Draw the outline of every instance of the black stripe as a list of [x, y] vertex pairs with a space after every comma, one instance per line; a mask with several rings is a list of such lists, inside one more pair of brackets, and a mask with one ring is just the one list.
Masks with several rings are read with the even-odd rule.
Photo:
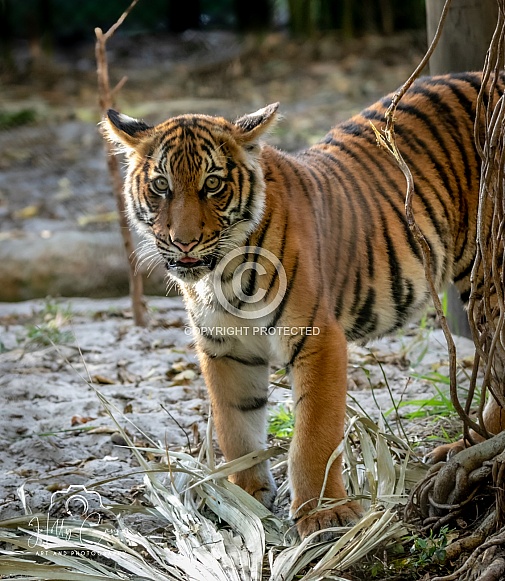
[[[207, 340], [211, 342], [222, 345], [226, 342], [226, 338], [224, 337], [211, 335], [211, 334], [202, 332], [200, 336]], [[199, 329], [202, 329], [204, 327], [198, 326]]]
[[[285, 251], [287, 243], [288, 217], [290, 213], [286, 213], [286, 217], [284, 225], [283, 233], [281, 239], [281, 247], [277, 257], [280, 265], [284, 269], [283, 263]], [[274, 282], [277, 277], [278, 279], [278, 272], [275, 268], [275, 273], [272, 279], [264, 297], [264, 302], [268, 304], [268, 299], [270, 294], [274, 287]]]
[[[398, 320], [405, 320], [407, 312], [413, 301], [413, 296], [403, 297], [403, 286], [404, 281], [401, 269], [401, 264], [397, 257], [395, 247], [388, 233], [388, 220], [381, 205], [376, 204], [382, 224], [382, 234], [386, 243], [391, 274], [391, 287], [396, 309]], [[373, 185], [377, 188], [382, 197], [393, 210], [401, 224], [413, 253], [418, 260], [422, 262], [422, 256], [421, 251], [406, 221], [405, 215], [398, 209], [380, 183], [375, 181]], [[361, 299], [361, 279], [358, 275], [353, 287], [354, 302], [351, 307], [350, 314], [356, 313]], [[368, 165], [363, 163], [363, 157], [359, 157], [342, 143], [331, 139], [331, 143], [343, 150], [359, 164], [368, 171]], [[337, 317], [342, 313], [343, 291], [337, 301], [335, 312]], [[360, 150], [381, 170], [381, 168], [376, 159], [371, 156], [367, 150], [359, 146]], [[369, 328], [369, 332], [375, 329], [377, 322], [376, 318]], [[369, 247], [369, 260], [373, 260], [373, 249]], [[365, 303], [365, 316], [370, 320], [370, 314]], [[357, 128], [353, 128], [354, 134], [358, 134]], [[437, 259], [434, 255], [435, 270]], [[351, 333], [356, 333], [356, 329], [352, 329]], [[361, 316], [360, 325], [364, 324]], [[369, 176], [373, 179], [373, 174]]]
[[[306, 342], [308, 335], [305, 333], [300, 336], [300, 337], [294, 346], [293, 352], [291, 358], [288, 363], [288, 366], [292, 366], [303, 348]], [[317, 311], [319, 307], [319, 293], [316, 293], [315, 297], [315, 302], [310, 316], [309, 323], [304, 327], [309, 328], [313, 327]]]
[[205, 352], [208, 357], [212, 359], [228, 359], [246, 366], [267, 366], [269, 362], [265, 359], [261, 357], [257, 356], [253, 356], [246, 358], [239, 357], [234, 355], [227, 354], [223, 355], [212, 354]]
[[298, 270], [299, 262], [298, 254], [296, 257], [295, 263], [290, 274], [288, 277], [287, 287], [281, 302], [277, 308], [274, 316], [272, 320], [269, 325], [268, 324], [269, 329], [274, 328], [281, 317], [287, 304], [292, 290], [294, 286]]
[[[357, 222], [357, 215], [354, 202], [357, 198], [358, 205], [367, 216], [371, 215], [371, 210], [368, 204], [368, 199], [351, 172], [349, 166], [326, 149], [317, 149], [315, 148], [309, 151], [313, 155], [321, 155], [327, 159], [331, 159], [331, 163], [324, 166], [325, 171], [330, 172], [340, 187], [338, 191], [332, 190], [332, 198], [336, 200], [339, 206], [337, 213], [339, 220], [338, 224], [333, 226], [338, 233], [343, 232], [341, 219], [345, 214], [342, 210], [342, 203], [346, 204], [349, 213], [351, 218], [350, 223], [345, 224], [345, 230], [353, 232], [358, 231]], [[347, 270], [346, 266], [351, 265], [356, 256], [357, 245], [350, 246], [346, 255], [346, 264], [341, 264], [342, 259], [340, 249], [340, 245], [338, 245], [334, 263], [343, 270]], [[375, 230], [373, 222], [367, 221], [367, 229], [363, 229], [366, 237], [374, 236]], [[368, 272], [373, 271], [374, 267], [372, 258], [373, 254], [368, 254]], [[330, 286], [333, 289], [335, 285], [335, 280], [338, 274], [338, 269], [334, 269]], [[348, 183], [352, 183], [352, 189], [351, 196], [346, 195]], [[339, 169], [342, 175], [349, 180], [345, 185], [337, 171]], [[342, 291], [349, 280], [346, 276], [344, 286]]]
[[[371, 155], [368, 149], [364, 148], [356, 141], [352, 142], [360, 151], [360, 155], [358, 155], [347, 147], [344, 143], [331, 139], [330, 145], [337, 147], [346, 153], [357, 162], [373, 181], [373, 187], [377, 189], [383, 200], [387, 203], [404, 227], [408, 243], [413, 253], [418, 259], [422, 260], [422, 254], [419, 246], [407, 223], [405, 212], [399, 209], [382, 185], [380, 180], [375, 179], [376, 175], [369, 171], [369, 167], [363, 162], [363, 154], [376, 166], [380, 176], [384, 175], [384, 170], [376, 156]], [[361, 133], [360, 136], [365, 137]]]
[[[400, 124], [395, 124], [395, 131], [397, 136], [401, 137], [405, 142], [413, 151], [413, 153], [424, 153], [429, 159], [437, 171], [444, 184], [446, 191], [450, 192], [453, 190], [444, 171], [437, 158], [426, 143], [416, 135], [410, 132], [406, 133]], [[435, 197], [441, 206], [449, 223], [450, 215], [445, 199], [440, 196], [440, 192], [424, 177], [423, 172], [419, 170], [417, 166], [402, 148], [402, 155], [409, 166], [416, 170], [417, 177], [422, 179], [430, 186]], [[370, 109], [366, 109], [361, 115], [366, 119], [378, 121], [384, 121], [383, 115]], [[430, 218], [435, 226], [437, 222], [432, 220], [434, 219], [430, 214]], [[417, 152], [415, 150], [414, 144], [418, 147]], [[426, 200], [422, 200], [426, 203]]]
[[404, 311], [403, 297], [404, 293], [402, 269], [401, 265], [398, 259], [394, 243], [389, 234], [388, 226], [386, 218], [381, 213], [382, 228], [388, 257], [391, 280], [392, 299], [395, 303], [397, 315], [400, 319]]
[[460, 296], [461, 300], [465, 306], [468, 303], [471, 291], [470, 287], [460, 292]]
[[[430, 119], [430, 117], [418, 108], [409, 104], [400, 102], [396, 111], [400, 111], [417, 118], [424, 123], [434, 137], [434, 143], [436, 143], [443, 153], [450, 167], [453, 167], [451, 152], [449, 150], [445, 142], [443, 134], [439, 130], [438, 126]], [[460, 197], [463, 195], [462, 188], [458, 172], [454, 171], [450, 173], [455, 180]], [[441, 176], [449, 181], [449, 174], [447, 174], [443, 165], [439, 164], [440, 166], [439, 172]], [[453, 191], [453, 187], [449, 187], [447, 191]]]
[[474, 263], [474, 259], [473, 256], [470, 262], [465, 268], [460, 271], [454, 276], [453, 281], [456, 283], [466, 279], [470, 277], [473, 267]]
[[378, 318], [376, 313], [374, 313], [375, 303], [375, 290], [370, 286], [364, 303], [359, 310], [357, 318], [354, 323], [352, 328], [348, 331], [346, 331], [346, 335], [347, 339], [353, 341], [365, 337], [374, 332], [377, 327]]
[[[442, 99], [438, 93], [429, 90], [426, 86], [415, 85], [411, 90], [412, 93], [423, 95], [436, 105], [437, 109], [437, 123], [442, 122], [442, 116], [439, 116], [438, 112], [441, 111], [445, 117], [449, 125], [448, 130], [444, 133], [444, 137], [451, 137], [457, 148], [464, 166], [464, 170], [467, 188], [470, 189], [471, 185], [471, 170], [464, 141], [464, 137], [461, 132], [460, 127], [460, 118], [453, 114], [453, 110], [449, 106], [446, 101]], [[452, 131], [456, 131], [457, 138], [452, 137]], [[463, 192], [460, 190], [460, 203], [463, 198]]]
[[[295, 163], [291, 163], [289, 167], [296, 177], [304, 195], [309, 201], [312, 211], [310, 215], [315, 222], [317, 215], [317, 210], [314, 204], [314, 196], [309, 193], [306, 182], [307, 176], [302, 176], [302, 175], [298, 167]], [[321, 233], [319, 229], [316, 224], [314, 224], [315, 228], [316, 240], [317, 245], [316, 248], [316, 262], [317, 268], [321, 268]]]
[[359, 303], [361, 299], [361, 290], [362, 285], [361, 278], [361, 271], [358, 266], [356, 273], [356, 281], [354, 285], [354, 291], [353, 289], [354, 298], [353, 303], [350, 310], [350, 314], [354, 316], [356, 313]]
[[243, 403], [239, 404], [235, 404], [233, 407], [237, 409], [242, 412], [246, 412], [255, 411], [260, 409], [266, 406], [268, 402], [268, 397], [255, 397], [247, 400]]
[[[256, 243], [256, 248], [253, 255], [253, 261], [254, 265], [257, 265], [263, 243], [266, 237], [271, 221], [272, 215], [269, 215], [263, 223], [261, 231]], [[243, 291], [245, 295], [252, 296], [256, 292], [257, 288], [257, 272], [256, 268], [252, 268], [245, 290]], [[238, 307], [236, 307], [240, 309], [244, 305], [244, 301], [240, 301]], [[275, 275], [271, 278], [275, 279]], [[272, 281], [269, 282], [272, 284]]]
[[427, 77], [424, 83], [428, 86], [438, 87], [442, 86], [448, 88], [453, 94], [467, 115], [467, 118], [473, 122], [475, 116], [476, 100], [469, 99], [465, 93], [461, 91], [458, 85], [453, 82], [454, 78], [438, 77]]

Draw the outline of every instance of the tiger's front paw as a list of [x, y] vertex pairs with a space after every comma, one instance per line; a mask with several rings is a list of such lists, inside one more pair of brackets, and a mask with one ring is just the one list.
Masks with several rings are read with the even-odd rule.
[[439, 462], [447, 461], [458, 453], [466, 448], [464, 440], [461, 439], [455, 442], [448, 444], [441, 445], [437, 447], [425, 456], [424, 461], [429, 464], [436, 464]]
[[303, 539], [313, 533], [319, 531], [323, 531], [317, 538], [318, 541], [330, 541], [335, 537], [335, 533], [331, 531], [324, 532], [324, 529], [335, 527], [349, 526], [354, 524], [359, 521], [363, 514], [363, 510], [361, 506], [358, 502], [349, 500], [344, 504], [329, 509], [315, 510], [310, 510], [303, 515], [303, 507], [293, 513], [299, 535]]
[[242, 488], [267, 508], [272, 509], [277, 490], [274, 480], [269, 471], [263, 470], [256, 470], [252, 468], [230, 476], [230, 480]]

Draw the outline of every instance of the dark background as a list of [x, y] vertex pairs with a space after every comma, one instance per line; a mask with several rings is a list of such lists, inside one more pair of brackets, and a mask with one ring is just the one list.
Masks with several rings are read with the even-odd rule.
[[[278, 28], [288, 28], [291, 34], [301, 36], [312, 36], [324, 31], [335, 31], [346, 37], [372, 32], [388, 34], [407, 29], [422, 28], [425, 24], [425, 13], [424, 0], [258, 0], [251, 1], [237, 0], [150, 0], [139, 3], [122, 28], [122, 33], [157, 32], [182, 32], [188, 29], [231, 29], [240, 31], [267, 30]], [[23, 39], [33, 43], [42, 43], [48, 50], [53, 43], [64, 44], [92, 38], [95, 26], [106, 29], [116, 21], [118, 16], [129, 4], [123, 0], [88, 0], [76, 2], [71, 0], [0, 0], [0, 34], [4, 50], [13, 39]]]

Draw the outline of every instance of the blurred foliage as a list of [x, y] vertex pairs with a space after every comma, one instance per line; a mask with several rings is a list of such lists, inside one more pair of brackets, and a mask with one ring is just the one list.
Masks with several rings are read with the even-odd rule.
[[[424, 27], [425, 9], [424, 0], [310, 0], [183, 0], [141, 0], [122, 27], [123, 31], [135, 32], [144, 31], [168, 31], [180, 33], [187, 29], [202, 28], [234, 28], [238, 30], [265, 30], [275, 27], [289, 27], [293, 34], [299, 36], [312, 36], [321, 31], [339, 30], [343, 36], [348, 37], [370, 32], [390, 34], [398, 30]], [[79, 2], [68, 0], [0, 0], [0, 37], [4, 43], [10, 39], [25, 38], [50, 46], [55, 40], [63, 43], [92, 38], [94, 27], [99, 26], [103, 29], [110, 27], [129, 4], [129, 0], [83, 0]]]
[[26, 108], [16, 111], [6, 111], [0, 110], [0, 130], [10, 129], [35, 122], [37, 118], [36, 111], [30, 108]]
[[288, 5], [291, 31], [296, 35], [303, 36], [313, 36], [317, 31], [334, 30], [340, 30], [344, 37], [350, 37], [369, 32], [391, 34], [397, 30], [421, 28], [425, 26], [425, 0], [362, 0], [358, 3], [354, 0], [286, 0]]

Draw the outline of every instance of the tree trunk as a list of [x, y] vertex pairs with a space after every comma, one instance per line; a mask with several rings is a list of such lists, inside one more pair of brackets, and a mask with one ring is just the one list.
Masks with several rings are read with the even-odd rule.
[[[430, 60], [429, 68], [432, 75], [464, 71], [483, 70], [485, 56], [489, 46], [496, 23], [498, 10], [496, 0], [452, 0], [440, 39]], [[458, 292], [455, 287], [451, 287], [448, 296], [448, 311], [447, 316], [451, 329], [456, 334], [472, 338], [468, 320], [467, 313], [463, 309]], [[436, 30], [445, 0], [426, 0], [428, 42], [431, 42]]]
[[[452, 0], [440, 40], [430, 60], [430, 74], [436, 74], [483, 69], [484, 61], [497, 20], [498, 10], [496, 0]], [[426, 0], [428, 41], [430, 42], [435, 33], [444, 4], [444, 0]]]
[[290, 17], [290, 27], [291, 31], [294, 36], [302, 36], [309, 37], [313, 35], [314, 31], [314, 25], [311, 8], [313, 0], [288, 0], [288, 4]]

